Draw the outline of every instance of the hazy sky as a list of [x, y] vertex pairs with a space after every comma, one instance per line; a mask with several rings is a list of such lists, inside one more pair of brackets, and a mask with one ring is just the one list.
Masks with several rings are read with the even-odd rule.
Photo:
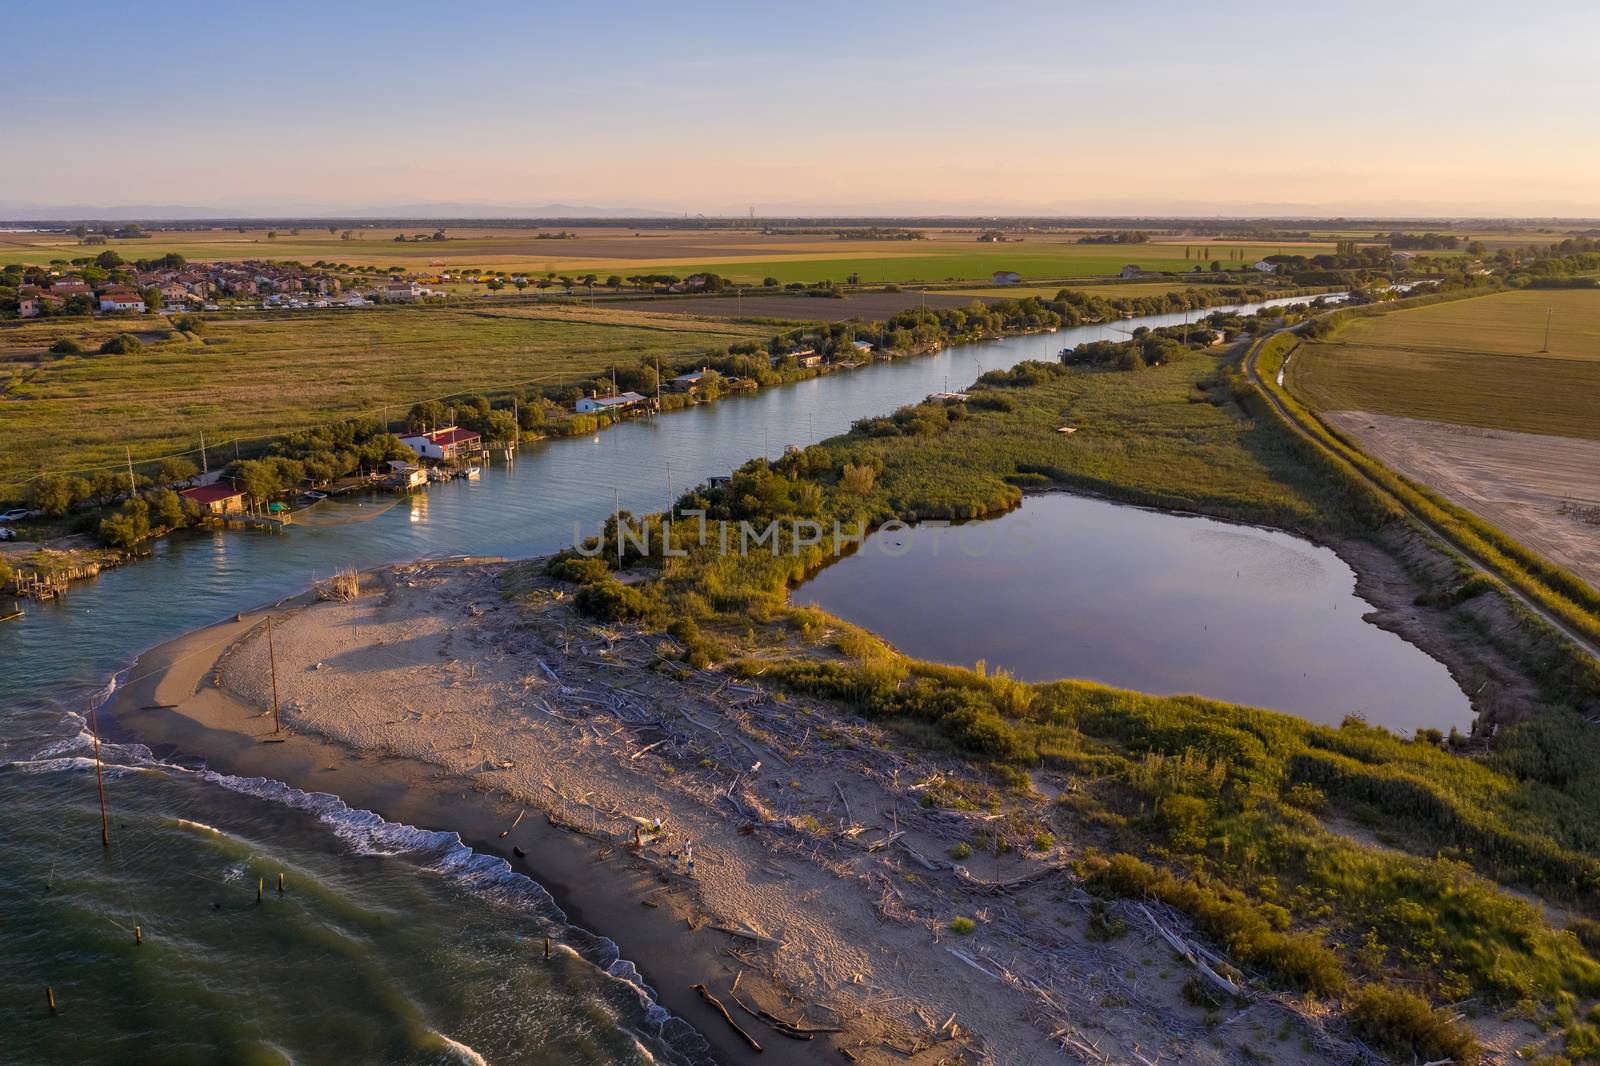
[[573, 204], [729, 213], [929, 211], [1467, 213], [1600, 215], [1600, 2], [1129, 3], [715, 3], [505, 4], [443, 3], [58, 4], [0, 0], [8, 40], [0, 118], [0, 205], [186, 204], [237, 210], [424, 203]]

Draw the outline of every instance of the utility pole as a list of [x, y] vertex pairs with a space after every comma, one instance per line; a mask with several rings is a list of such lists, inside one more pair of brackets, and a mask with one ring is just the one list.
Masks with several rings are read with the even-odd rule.
[[657, 376], [656, 388], [657, 414], [661, 413], [662, 409], [662, 387], [659, 354], [655, 359], [656, 378]]
[[137, 486], [131, 456], [131, 449], [126, 449], [129, 481], [130, 485], [130, 499], [137, 497]]
[[200, 449], [202, 453], [202, 459], [203, 473], [209, 473], [209, 468], [208, 464], [206, 446], [203, 431], [200, 431]]
[[666, 477], [667, 499], [666, 518], [670, 521], [672, 514], [674, 502], [672, 490], [672, 474], [670, 461], [666, 461]]
[[620, 514], [620, 493], [618, 488], [614, 485], [614, 522], [617, 545], [617, 567], [620, 571], [623, 567], [623, 544]]
[[1545, 329], [1544, 342], [1541, 353], [1549, 353], [1549, 345], [1551, 321], [1553, 313], [1553, 308], [1548, 308]]

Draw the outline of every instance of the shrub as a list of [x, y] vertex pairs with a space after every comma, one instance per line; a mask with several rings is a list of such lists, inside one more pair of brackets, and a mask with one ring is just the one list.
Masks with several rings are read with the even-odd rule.
[[959, 842], [949, 849], [948, 853], [951, 859], [958, 862], [970, 858], [973, 853], [971, 845], [966, 842]]
[[663, 611], [663, 606], [658, 598], [635, 586], [627, 585], [610, 578], [584, 585], [575, 598], [575, 605], [580, 612], [603, 620], [618, 621], [648, 621], [659, 617]]
[[1338, 958], [1317, 936], [1276, 931], [1261, 909], [1245, 900], [1234, 900], [1208, 882], [1196, 878], [1181, 881], [1170, 873], [1124, 853], [1099, 862], [1089, 878], [1089, 885], [1098, 891], [1129, 897], [1151, 896], [1185, 912], [1201, 930], [1224, 944], [1227, 950], [1244, 962], [1271, 970], [1300, 988], [1323, 996], [1343, 989], [1346, 977]]
[[1373, 1045], [1396, 1056], [1429, 1061], [1448, 1059], [1462, 1066], [1478, 1061], [1479, 1048], [1471, 1033], [1444, 1014], [1431, 1008], [1426, 1000], [1412, 992], [1378, 985], [1368, 985], [1356, 993], [1351, 1006], [1352, 1021], [1358, 1034]]
[[81, 344], [69, 337], [62, 337], [54, 342], [49, 349], [52, 353], [65, 355], [72, 354], [81, 354], [84, 350]]
[[573, 553], [563, 553], [551, 560], [547, 567], [548, 575], [557, 579], [579, 584], [590, 584], [609, 579], [610, 570], [606, 561], [598, 557], [586, 557]]
[[963, 936], [972, 934], [976, 928], [974, 920], [968, 917], [960, 916], [949, 921], [948, 927], [951, 932]]
[[129, 333], [119, 333], [103, 343], [98, 350], [100, 354], [132, 354], [142, 349], [143, 345], [135, 336]]

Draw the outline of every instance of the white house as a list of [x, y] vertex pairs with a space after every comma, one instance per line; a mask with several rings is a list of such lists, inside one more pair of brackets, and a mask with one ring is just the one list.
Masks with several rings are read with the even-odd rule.
[[630, 409], [646, 402], [646, 398], [637, 392], [628, 391], [614, 396], [604, 397], [594, 396], [577, 399], [575, 410], [579, 413], [610, 412]]
[[401, 442], [422, 458], [444, 461], [455, 459], [461, 454], [479, 451], [480, 434], [451, 426], [429, 432], [409, 434], [401, 437]]
[[99, 296], [99, 307], [102, 312], [126, 312], [143, 313], [146, 306], [141, 295], [131, 290], [123, 289], [106, 289]]
[[1021, 280], [1020, 274], [1014, 271], [1003, 271], [995, 271], [992, 275], [992, 283], [998, 285], [1010, 285], [1019, 283]]
[[385, 294], [388, 299], [404, 301], [415, 300], [429, 292], [416, 282], [399, 280], [392, 280], [387, 283]]
[[1255, 263], [1252, 268], [1259, 272], [1267, 274], [1275, 274], [1279, 268], [1276, 264], [1263, 260]]

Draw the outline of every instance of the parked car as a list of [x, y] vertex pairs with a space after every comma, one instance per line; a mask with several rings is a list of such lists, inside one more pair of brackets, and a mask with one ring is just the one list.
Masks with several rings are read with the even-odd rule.
[[0, 523], [18, 521], [23, 519], [29, 516], [30, 512], [25, 509], [13, 509], [0, 514]]
[[14, 540], [16, 536], [16, 532], [8, 527], [0, 527], [0, 541]]

